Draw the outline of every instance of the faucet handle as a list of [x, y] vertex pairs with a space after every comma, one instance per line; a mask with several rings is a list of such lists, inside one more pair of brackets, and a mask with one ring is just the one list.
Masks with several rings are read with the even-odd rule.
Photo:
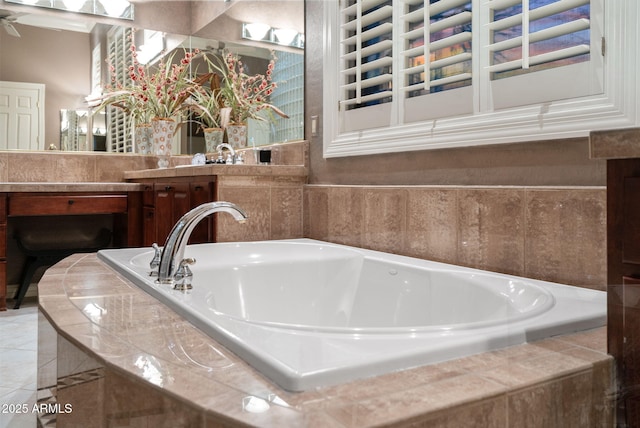
[[154, 255], [150, 263], [151, 273], [150, 271], [150, 276], [154, 276], [158, 274], [157, 270], [159, 266], [161, 258], [162, 250], [158, 245], [158, 244], [153, 242], [152, 247], [154, 250]]
[[181, 261], [177, 270], [174, 276], [174, 289], [177, 290], [183, 290], [181, 291], [192, 289], [191, 281], [192, 283], [193, 274], [189, 266], [190, 265], [195, 264], [196, 260], [193, 258], [186, 258]]

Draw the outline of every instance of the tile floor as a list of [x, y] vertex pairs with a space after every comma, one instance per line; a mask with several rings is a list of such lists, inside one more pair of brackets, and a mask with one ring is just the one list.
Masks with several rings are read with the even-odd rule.
[[[19, 310], [13, 310], [11, 302], [8, 310], [0, 313], [0, 428], [33, 428], [37, 426], [37, 413], [31, 412], [36, 402], [37, 376], [37, 342], [38, 318], [37, 303], [35, 299], [26, 299]], [[23, 409], [27, 409], [26, 413], [18, 412]]]

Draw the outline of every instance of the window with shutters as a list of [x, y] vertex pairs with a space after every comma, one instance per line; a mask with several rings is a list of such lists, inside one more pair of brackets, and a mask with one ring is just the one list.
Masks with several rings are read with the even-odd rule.
[[[612, 76], [613, 70], [633, 66], [621, 46], [609, 46], [605, 55], [604, 47], [608, 32], [613, 36], [635, 26], [633, 16], [638, 16], [638, 5], [607, 4], [602, 0], [342, 0], [325, 3], [325, 76], [337, 71], [335, 78], [324, 82], [325, 157], [466, 145], [486, 144], [585, 135], [595, 127], [619, 127], [612, 117], [620, 118], [620, 106], [613, 99], [625, 90]], [[625, 113], [627, 126], [635, 119]]]
[[[108, 51], [108, 61], [115, 69], [113, 75], [117, 82], [125, 84], [129, 81], [128, 68], [131, 63], [132, 59], [130, 52], [132, 29], [123, 27], [116, 27], [107, 35]], [[133, 125], [123, 110], [112, 106], [107, 106], [107, 123], [108, 123], [106, 147], [108, 152], [113, 152], [124, 153], [133, 151], [133, 146], [131, 126]]]

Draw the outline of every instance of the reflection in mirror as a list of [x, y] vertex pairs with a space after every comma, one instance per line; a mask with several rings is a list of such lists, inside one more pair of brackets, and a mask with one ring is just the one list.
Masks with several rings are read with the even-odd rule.
[[88, 141], [87, 136], [90, 125], [89, 110], [61, 109], [61, 132], [60, 145], [59, 149], [65, 151], [84, 151], [91, 150], [88, 146]]
[[34, 7], [40, 7], [82, 13], [125, 19], [133, 19], [133, 6], [126, 0], [32, 0], [5, 0], [6, 2], [26, 5]]
[[[132, 60], [129, 48], [131, 37], [135, 40], [137, 62], [148, 67], [147, 74], [155, 72], [157, 64], [164, 58], [172, 58], [174, 64], [178, 64], [185, 56], [185, 52], [199, 53], [190, 63], [192, 79], [211, 71], [208, 64], [222, 64], [224, 52], [236, 53], [243, 64], [244, 73], [250, 76], [266, 73], [271, 58], [276, 59], [271, 79], [278, 84], [268, 102], [286, 114], [288, 118], [280, 117], [267, 108], [261, 112], [261, 120], [251, 119], [247, 121], [247, 146], [258, 146], [303, 139], [303, 83], [303, 63], [304, 57], [301, 49], [286, 51], [193, 37], [188, 37], [157, 32], [133, 30], [129, 28], [113, 28], [108, 31], [107, 41], [112, 78], [126, 86], [133, 83], [129, 77], [128, 68]], [[107, 152], [137, 152], [135, 140], [135, 127], [140, 124], [124, 111], [116, 107], [107, 107]], [[187, 118], [177, 134], [172, 145], [174, 154], [206, 153], [203, 124], [192, 118]]]
[[[272, 57], [277, 58], [272, 76], [273, 81], [277, 83], [277, 87], [272, 94], [269, 102], [287, 115], [287, 119], [274, 114], [264, 109], [263, 120], [248, 119], [248, 146], [258, 146], [303, 139], [304, 131], [304, 80], [303, 76], [304, 58], [303, 51], [297, 52], [276, 50], [227, 42], [226, 43], [193, 37], [190, 37], [181, 48], [192, 50], [197, 49], [211, 61], [220, 61], [224, 50], [238, 54], [245, 67], [246, 75], [264, 74]], [[200, 126], [192, 123], [187, 127], [186, 144], [181, 145], [182, 153], [192, 153], [205, 152], [204, 136]], [[195, 75], [204, 73], [208, 70], [204, 59], [198, 56], [192, 65]]]
[[[62, 140], [59, 115], [61, 109], [74, 110], [86, 108], [85, 97], [108, 81], [108, 68], [105, 61], [108, 55], [106, 34], [116, 28], [128, 28], [113, 26], [115, 20], [97, 20], [88, 15], [76, 15], [45, 10], [34, 12], [26, 6], [18, 8], [3, 2], [0, 12], [0, 16], [9, 16], [20, 37], [12, 36], [5, 31], [0, 31], [0, 81], [19, 82], [36, 82], [46, 85], [46, 96], [44, 104], [44, 129], [31, 149], [46, 150], [53, 144], [62, 150]], [[303, 2], [266, 2], [273, 6], [256, 5], [252, 1], [224, 4], [224, 14], [212, 16], [210, 23], [200, 22], [193, 26], [202, 38], [159, 33], [175, 39], [164, 43], [163, 50], [169, 52], [179, 46], [217, 49], [234, 47], [239, 55], [247, 60], [264, 61], [253, 67], [252, 73], [262, 73], [271, 49], [277, 49], [278, 67], [282, 67], [282, 77], [276, 77], [281, 93], [274, 93], [272, 101], [291, 118], [271, 124], [262, 123], [250, 125], [254, 144], [262, 144], [303, 139], [302, 98], [303, 73], [301, 68], [305, 50], [273, 45], [241, 39], [241, 29], [231, 28], [232, 23], [253, 22], [253, 17], [266, 18], [275, 29], [289, 25], [277, 19], [285, 16], [277, 6]], [[96, 150], [102, 146], [94, 144], [95, 136], [104, 136], [113, 125], [110, 116], [103, 126], [95, 123], [99, 120], [94, 116], [92, 125], [87, 131], [83, 150]], [[191, 126], [183, 126], [178, 153], [187, 154], [203, 151], [196, 132], [188, 131]], [[143, 2], [147, 15], [140, 13], [141, 22], [153, 22], [149, 10], [156, 7], [153, 2]], [[104, 150], [122, 152], [128, 149], [105, 144]], [[303, 22], [302, 12], [296, 12], [290, 22]], [[137, 12], [133, 26], [140, 25]], [[187, 33], [191, 30], [183, 24], [174, 28], [184, 27]], [[293, 25], [299, 32], [304, 26]], [[138, 29], [138, 33], [143, 34], [144, 30]]]

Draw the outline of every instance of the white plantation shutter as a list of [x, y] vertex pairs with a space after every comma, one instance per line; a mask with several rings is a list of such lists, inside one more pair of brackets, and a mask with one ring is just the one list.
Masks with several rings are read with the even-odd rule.
[[[129, 84], [128, 68], [132, 60], [130, 49], [131, 43], [132, 28], [127, 28], [117, 27], [108, 34], [108, 53], [109, 63], [115, 67], [115, 73], [116, 81], [125, 84]], [[107, 121], [108, 125], [106, 146], [108, 152], [113, 152], [124, 153], [133, 151], [133, 145], [131, 128], [131, 124], [129, 118], [121, 109], [113, 107], [107, 107]]]
[[433, 2], [418, 0], [405, 0], [403, 4], [400, 19], [402, 45], [401, 58], [402, 86], [404, 103], [401, 115], [403, 123], [467, 113], [472, 113], [472, 37], [472, 0], [441, 0]]
[[[324, 155], [329, 157], [431, 147], [446, 147], [469, 144], [491, 144], [514, 137], [526, 140], [539, 137], [541, 131], [549, 133], [549, 138], [568, 132], [583, 135], [589, 121], [582, 116], [594, 106], [615, 111], [602, 97], [609, 96], [605, 84], [618, 88], [611, 74], [604, 74], [604, 42], [605, 0], [341, 0], [324, 2], [326, 41], [325, 115], [330, 119], [323, 122], [328, 136]], [[631, 2], [606, 2], [607, 18], [632, 32], [640, 7]], [[617, 70], [629, 63], [627, 48], [619, 45], [614, 23], [607, 30], [616, 44], [607, 66]]]
[[[583, 0], [491, 0], [486, 3], [492, 18], [488, 25], [490, 35], [488, 48], [490, 57], [488, 69], [496, 108], [502, 108], [589, 95], [601, 92], [602, 57], [595, 47], [601, 41], [601, 29], [594, 25], [591, 16], [597, 1]], [[542, 86], [534, 82], [542, 76], [549, 84]], [[535, 94], [529, 89], [536, 84]]]
[[459, 83], [471, 84], [471, 69], [470, 64], [472, 57], [471, 46], [472, 36], [471, 27], [472, 21], [471, 4], [470, 0], [442, 0], [432, 4], [419, 0], [409, 0], [405, 2], [407, 9], [402, 17], [405, 25], [402, 37], [404, 41], [404, 49], [402, 53], [404, 57], [404, 88], [405, 92], [420, 91], [428, 92], [433, 88]]
[[340, 65], [341, 71], [339, 88], [340, 92], [339, 107], [344, 114], [341, 123], [342, 130], [348, 131], [368, 128], [372, 126], [389, 126], [391, 122], [391, 112], [393, 69], [393, 8], [391, 0], [345, 0], [341, 2], [340, 19], [341, 46]]
[[392, 36], [393, 30], [391, 1], [385, 0], [348, 1], [341, 12], [343, 20], [342, 29], [342, 90], [343, 96], [341, 104], [347, 107], [373, 102], [387, 102], [391, 100], [392, 62]]
[[[515, 9], [520, 11], [491, 22], [488, 28], [496, 34], [511, 34], [512, 36], [498, 42], [494, 41], [488, 48], [496, 57], [502, 52], [516, 48], [521, 49], [521, 55], [519, 59], [503, 61], [496, 61], [489, 69], [493, 72], [501, 72], [519, 69], [527, 69], [532, 66], [589, 54], [590, 48], [588, 40], [580, 39], [576, 42], [565, 47], [558, 47], [535, 55], [529, 47], [534, 44], [584, 31], [590, 29], [590, 20], [586, 18], [572, 18], [571, 14], [563, 18], [562, 13], [589, 4], [589, 0], [560, 0], [540, 6], [534, 10], [529, 7], [545, 3], [532, 0], [493, 0], [487, 4], [494, 15], [500, 16], [499, 11], [509, 9]], [[551, 25], [533, 32], [532, 24], [550, 18]]]
[[107, 113], [109, 120], [109, 127], [107, 137], [107, 151], [121, 153], [127, 152], [127, 140], [130, 140], [130, 134], [126, 116], [121, 109], [113, 107], [108, 107]]

